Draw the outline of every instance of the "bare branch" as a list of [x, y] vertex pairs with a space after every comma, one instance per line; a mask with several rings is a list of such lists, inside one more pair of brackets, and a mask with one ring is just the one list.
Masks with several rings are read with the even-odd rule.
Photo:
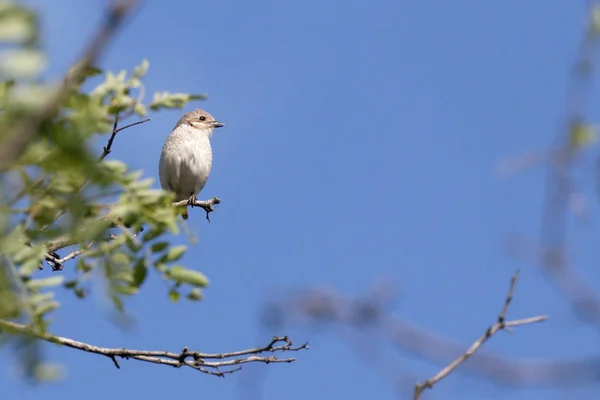
[[[35, 332], [28, 326], [0, 319], [0, 329], [14, 334], [25, 335], [30, 335], [38, 339], [94, 354], [102, 355], [111, 359], [117, 368], [120, 368], [116, 358], [131, 359], [179, 368], [186, 366], [204, 373], [221, 377], [241, 369], [241, 367], [220, 371], [219, 368], [236, 366], [247, 363], [289, 363], [294, 362], [296, 358], [278, 358], [274, 356], [265, 356], [264, 353], [280, 353], [308, 349], [308, 343], [295, 347], [290, 339], [286, 336], [273, 338], [266, 346], [244, 350], [224, 353], [204, 353], [197, 351], [190, 351], [187, 347], [178, 353], [163, 351], [126, 349], [122, 348], [110, 348], [100, 347], [71, 339], [46, 333]], [[223, 360], [221, 361], [206, 361], [208, 360]]]
[[151, 119], [149, 118], [129, 124], [119, 128], [117, 126], [120, 117], [116, 116], [113, 124], [113, 128], [111, 134], [108, 140], [107, 145], [103, 147], [103, 152], [99, 158], [99, 161], [103, 161], [111, 152], [113, 143], [116, 136], [120, 131], [124, 130], [137, 125], [145, 123], [150, 121]]
[[85, 50], [80, 65], [66, 75], [59, 89], [39, 112], [21, 120], [7, 135], [7, 139], [0, 148], [0, 171], [6, 170], [22, 153], [29, 142], [43, 124], [55, 116], [68, 95], [73, 84], [81, 81], [88, 67], [94, 63], [121, 26], [124, 21], [137, 4], [138, 0], [115, 1], [108, 11], [104, 22]]
[[183, 200], [178, 202], [174, 202], [172, 205], [175, 207], [181, 207], [189, 205], [192, 207], [200, 207], [204, 209], [206, 213], [206, 219], [210, 222], [209, 214], [215, 210], [214, 206], [221, 203], [220, 199], [216, 197], [210, 198], [212, 199], [202, 201], [200, 200], [195, 200], [191, 205], [188, 200]]
[[66, 256], [58, 259], [58, 255], [56, 252], [50, 253], [46, 255], [46, 260], [51, 267], [53, 271], [59, 271], [63, 269], [64, 263], [72, 259], [73, 259], [89, 250], [96, 242], [91, 242], [84, 247], [70, 253]]
[[503, 306], [496, 323], [488, 328], [484, 334], [469, 347], [465, 353], [460, 356], [444, 368], [437, 374], [433, 377], [423, 382], [416, 384], [414, 394], [414, 399], [419, 400], [424, 389], [431, 389], [436, 383], [445, 378], [469, 358], [489, 339], [500, 330], [504, 330], [508, 327], [513, 327], [531, 323], [546, 321], [547, 316], [540, 316], [519, 320], [505, 322], [506, 313], [513, 297], [515, 287], [519, 273], [518, 269], [511, 280], [510, 287]]
[[77, 244], [77, 241], [67, 235], [63, 236], [61, 236], [57, 238], [50, 241], [46, 242], [46, 247], [49, 254], [53, 253], [63, 248]]

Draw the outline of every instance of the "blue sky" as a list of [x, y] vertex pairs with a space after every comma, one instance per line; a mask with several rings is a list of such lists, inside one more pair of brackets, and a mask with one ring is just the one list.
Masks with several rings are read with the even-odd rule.
[[[409, 370], [416, 381], [431, 377], [441, 366], [386, 353], [400, 368], [384, 373], [363, 361], [338, 334], [292, 327], [279, 333], [259, 329], [261, 307], [270, 294], [292, 287], [329, 287], [348, 295], [362, 295], [375, 280], [383, 278], [396, 283], [401, 294], [392, 311], [395, 317], [469, 345], [495, 320], [515, 268], [523, 268], [509, 316], [513, 319], [548, 313], [550, 321], [497, 336], [484, 348], [514, 358], [589, 356], [598, 334], [575, 319], [566, 303], [535, 268], [508, 254], [505, 244], [508, 234], [538, 235], [544, 188], [544, 169], [534, 168], [504, 179], [495, 170], [504, 158], [549, 147], [564, 109], [568, 72], [576, 54], [585, 14], [582, 3], [558, 1], [409, 1], [309, 0], [302, 2], [224, 0], [218, 2], [148, 1], [110, 47], [101, 65], [108, 70], [130, 69], [146, 57], [151, 62], [146, 89], [208, 93], [209, 101], [197, 104], [227, 124], [213, 135], [214, 171], [200, 197], [220, 196], [223, 200], [209, 225], [198, 210], [188, 220], [200, 239], [183, 261], [202, 271], [212, 280], [204, 302], [171, 304], [157, 278], [127, 304], [138, 323], [128, 332], [114, 326], [99, 296], [80, 302], [63, 293], [63, 306], [54, 318], [53, 332], [102, 346], [174, 350], [187, 346], [208, 352], [222, 352], [266, 343], [271, 335], [288, 334], [298, 343], [310, 341], [311, 351], [298, 353], [295, 364], [251, 366], [225, 379], [125, 360], [118, 371], [109, 360], [76, 351], [46, 346], [47, 357], [68, 367], [65, 381], [35, 388], [15, 379], [11, 362], [0, 367], [0, 386], [15, 399], [86, 399], [202, 396], [206, 398], [242, 398], [256, 371], [267, 371], [260, 392], [263, 399], [348, 398], [398, 398], [394, 378]], [[53, 57], [48, 75], [59, 76], [98, 24], [105, 1], [62, 0], [53, 2], [29, 1], [43, 11], [44, 42]], [[150, 123], [120, 133], [111, 156], [122, 160], [156, 179], [161, 145], [180, 115], [180, 110], [157, 114]], [[426, 398], [499, 399], [555, 399], [568, 391], [503, 388], [459, 374], [439, 384]], [[571, 238], [573, 256], [585, 280], [600, 289], [593, 248], [598, 236], [594, 189], [589, 172], [578, 182], [591, 198], [590, 223], [574, 226]], [[596, 392], [598, 387], [588, 386], [570, 392], [584, 397]]]

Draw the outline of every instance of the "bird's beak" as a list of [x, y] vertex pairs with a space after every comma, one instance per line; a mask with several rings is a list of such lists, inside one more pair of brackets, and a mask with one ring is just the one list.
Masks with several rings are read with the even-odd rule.
[[212, 124], [213, 128], [217, 128], [222, 127], [226, 124], [223, 123], [218, 121], [216, 121], [212, 122]]

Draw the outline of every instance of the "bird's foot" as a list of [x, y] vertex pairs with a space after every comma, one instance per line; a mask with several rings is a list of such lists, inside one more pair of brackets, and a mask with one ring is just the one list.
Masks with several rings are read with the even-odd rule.
[[188, 202], [187, 204], [192, 207], [194, 207], [196, 202], [197, 202], [197, 196], [194, 194], [192, 194], [188, 200]]

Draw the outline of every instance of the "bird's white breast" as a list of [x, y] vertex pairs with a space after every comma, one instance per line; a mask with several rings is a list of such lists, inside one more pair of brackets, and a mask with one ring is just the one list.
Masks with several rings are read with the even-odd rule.
[[180, 126], [175, 129], [167, 139], [162, 150], [159, 168], [161, 186], [166, 190], [171, 190], [175, 192], [179, 201], [185, 199], [200, 192], [206, 183], [212, 166], [212, 152], [209, 138], [211, 132], [205, 132], [185, 126]]

